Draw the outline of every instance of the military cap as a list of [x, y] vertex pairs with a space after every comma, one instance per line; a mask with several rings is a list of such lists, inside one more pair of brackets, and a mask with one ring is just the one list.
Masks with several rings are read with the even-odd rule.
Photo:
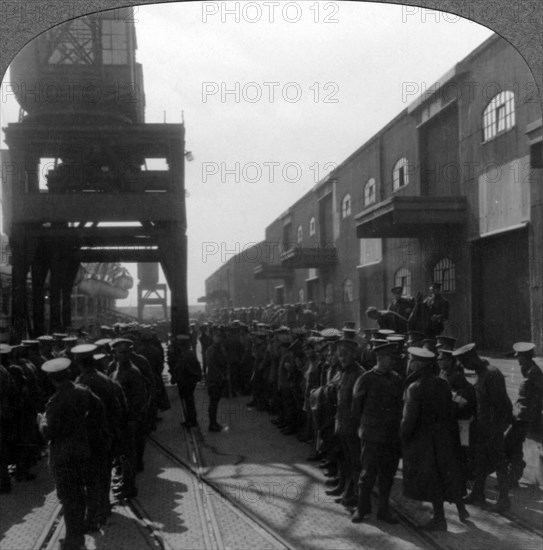
[[426, 335], [422, 332], [414, 330], [410, 330], [412, 331], [408, 331], [408, 334], [409, 340], [414, 341], [420, 341], [424, 339]]
[[94, 342], [95, 345], [100, 347], [104, 347], [108, 345], [112, 342], [112, 339], [110, 338], [103, 338]]
[[100, 325], [100, 330], [105, 332], [110, 331], [114, 330], [113, 329], [112, 327], [106, 325], [102, 325], [101, 327]]
[[75, 336], [67, 336], [63, 338], [62, 337], [62, 341], [66, 343], [70, 343], [75, 342], [79, 339]]
[[428, 360], [435, 359], [436, 355], [428, 349], [420, 347], [412, 346], [407, 349], [407, 351], [410, 355], [419, 360]]
[[271, 333], [267, 330], [262, 328], [258, 328], [252, 332], [253, 336], [257, 337], [258, 338], [266, 337]]
[[48, 342], [52, 343], [54, 339], [53, 336], [49, 335], [42, 335], [36, 338], [41, 343]]
[[403, 287], [401, 286], [395, 286], [393, 287], [392, 287], [390, 292], [393, 293], [400, 292], [398, 293], [403, 293]]
[[350, 337], [343, 336], [341, 339], [337, 340], [337, 344], [340, 345], [345, 345], [352, 348], [357, 347], [358, 347], [358, 343], [352, 338], [348, 338]]
[[388, 339], [382, 338], [372, 338], [370, 341], [374, 347], [383, 345], [389, 343]]
[[93, 354], [93, 360], [98, 361], [100, 361], [107, 357], [107, 355], [103, 353]]
[[321, 336], [327, 340], [339, 340], [342, 336], [342, 332], [337, 329], [333, 328], [326, 328], [321, 331]]
[[292, 334], [296, 336], [305, 336], [307, 333], [307, 329], [305, 329], [304, 327], [296, 326], [295, 326], [291, 328], [291, 330]]
[[395, 334], [395, 331], [390, 329], [379, 329], [378, 332], [378, 334], [385, 337]]
[[12, 349], [12, 348], [10, 345], [2, 343], [1, 345], [0, 343], [0, 354], [7, 354], [11, 353]]
[[62, 340], [64, 338], [68, 336], [68, 334], [66, 333], [53, 333], [53, 338], [58, 340]]
[[387, 336], [387, 341], [395, 343], [399, 343], [405, 341], [405, 337], [401, 335], [397, 335], [393, 334], [394, 335]]
[[513, 345], [513, 349], [515, 353], [515, 357], [516, 356], [523, 354], [527, 354], [532, 355], [535, 348], [536, 347], [534, 343], [526, 342], [519, 342], [514, 344]]
[[110, 343], [110, 347], [114, 349], [119, 346], [122, 347], [128, 348], [132, 348], [133, 344], [132, 340], [125, 338], [116, 338]]
[[93, 354], [98, 348], [98, 346], [91, 344], [81, 344], [76, 346], [71, 349], [71, 353], [77, 355], [81, 358], [89, 356]]
[[395, 355], [397, 352], [397, 346], [394, 344], [387, 341], [384, 342], [387, 342], [380, 345], [374, 347], [373, 350], [376, 355]]
[[454, 349], [453, 356], [455, 357], [459, 357], [468, 355], [475, 354], [475, 348], [476, 344], [474, 343], [469, 343], [455, 350]]
[[439, 356], [444, 356], [444, 355], [453, 357], [452, 356], [453, 354], [453, 350], [451, 349], [443, 348], [439, 347], [441, 348], [437, 348], [437, 350], [439, 354]]
[[289, 328], [286, 326], [283, 325], [274, 330], [275, 333], [289, 333]]
[[437, 342], [436, 347], [450, 349], [454, 349], [454, 346], [457, 340], [456, 338], [448, 336], [437, 336], [436, 341], [437, 339]]
[[342, 339], [348, 340], [355, 341], [356, 335], [356, 331], [354, 330], [348, 329], [344, 329]]
[[39, 341], [37, 340], [22, 340], [21, 343], [24, 347], [30, 348], [34, 348], [39, 346]]
[[71, 364], [71, 360], [63, 357], [58, 357], [60, 358], [55, 358], [47, 361], [42, 365], [41, 369], [45, 372], [50, 373], [54, 373], [61, 372], [67, 369]]
[[425, 348], [432, 350], [436, 348], [436, 340], [431, 338], [426, 338], [422, 340], [422, 347]]

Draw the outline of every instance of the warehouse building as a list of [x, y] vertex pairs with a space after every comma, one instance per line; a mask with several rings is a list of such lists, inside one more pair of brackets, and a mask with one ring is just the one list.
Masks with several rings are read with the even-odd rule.
[[507, 350], [514, 341], [529, 340], [543, 346], [543, 208], [541, 111], [535, 81], [520, 54], [498, 35], [493, 35], [409, 104], [406, 108], [266, 228], [263, 248], [272, 252], [256, 266], [239, 256], [221, 267], [207, 282], [220, 280], [223, 272], [230, 271], [230, 280], [213, 286], [214, 293], [237, 285], [235, 272], [254, 271], [252, 283], [244, 280], [242, 296], [231, 294], [230, 306], [309, 302], [329, 310], [336, 327], [346, 320], [356, 321], [359, 327], [371, 324], [364, 311], [370, 306], [386, 309], [391, 300], [390, 288], [401, 285], [405, 295], [428, 294], [429, 283], [440, 281], [444, 297], [450, 302], [450, 316], [446, 332], [464, 342], [476, 340], [483, 349]]

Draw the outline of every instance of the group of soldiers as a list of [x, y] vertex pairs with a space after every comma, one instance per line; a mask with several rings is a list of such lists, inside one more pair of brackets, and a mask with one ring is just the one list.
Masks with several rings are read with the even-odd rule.
[[129, 498], [137, 495], [136, 475], [144, 469], [143, 460], [146, 436], [156, 427], [159, 412], [170, 408], [162, 374], [164, 363], [164, 351], [161, 343], [150, 327], [134, 324], [101, 328], [101, 337], [92, 344], [79, 337], [60, 333], [41, 336], [34, 340], [24, 340], [18, 345], [0, 344], [0, 493], [11, 492], [13, 475], [17, 481], [29, 481], [36, 477], [31, 470], [45, 453], [45, 443], [49, 444], [49, 464], [54, 478], [59, 499], [63, 505], [67, 534], [61, 545], [64, 550], [78, 549], [84, 546], [84, 533], [99, 530], [111, 513], [110, 488], [117, 499]]
[[[500, 370], [478, 355], [474, 343], [455, 349], [457, 339], [441, 334], [449, 310], [437, 290], [429, 299], [400, 303], [398, 307], [426, 309], [427, 331], [380, 328], [355, 330], [355, 323], [347, 322], [343, 328], [310, 329], [307, 325], [278, 326], [254, 321], [248, 325], [236, 319], [227, 325], [206, 322], [200, 331], [209, 397], [209, 431], [221, 431], [216, 419], [219, 398], [236, 393], [236, 380], [250, 377], [252, 398], [247, 406], [268, 411], [276, 417], [271, 421], [286, 435], [295, 435], [314, 446], [310, 460], [320, 460], [328, 476], [329, 494], [352, 511], [352, 522], [361, 522], [371, 511], [371, 492], [377, 481], [379, 492], [377, 518], [390, 523], [398, 521], [389, 511], [388, 500], [401, 456], [403, 460], [403, 490], [407, 497], [433, 503], [434, 517], [425, 527], [430, 530], [447, 530], [443, 502], [455, 503], [461, 521], [470, 516], [465, 504], [486, 506], [486, 479], [496, 471], [499, 493], [494, 509], [505, 512], [510, 506], [510, 490], [518, 484], [524, 470], [523, 443], [529, 430], [538, 428], [543, 398], [543, 373], [533, 359], [535, 344], [521, 341], [513, 346], [523, 378], [514, 407], [507, 393], [504, 377]], [[194, 373], [199, 371], [198, 359], [187, 340], [184, 353], [190, 355]], [[197, 425], [194, 410], [186, 426]], [[404, 319], [414, 316], [404, 310], [400, 315]], [[182, 398], [183, 380], [177, 380]]]
[[317, 322], [326, 322], [327, 308], [324, 302], [319, 309], [312, 301], [305, 303], [286, 304], [280, 305], [271, 303], [265, 306], [255, 306], [234, 308], [234, 307], [215, 308], [210, 317], [210, 321], [217, 325], [229, 325], [234, 321], [238, 321], [245, 325], [250, 325], [254, 322], [260, 322], [272, 325], [285, 325], [290, 326], [295, 325], [305, 325], [312, 326]]

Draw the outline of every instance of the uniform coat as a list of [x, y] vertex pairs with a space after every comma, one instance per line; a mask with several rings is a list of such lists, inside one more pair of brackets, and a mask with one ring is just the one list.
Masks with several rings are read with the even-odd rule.
[[411, 375], [406, 382], [407, 388], [401, 425], [403, 467], [403, 487], [405, 496], [416, 500], [434, 502], [458, 502], [462, 496], [462, 477], [457, 459], [458, 453], [455, 436], [456, 425], [454, 420], [451, 393], [447, 382], [433, 374], [431, 365], [427, 365]]

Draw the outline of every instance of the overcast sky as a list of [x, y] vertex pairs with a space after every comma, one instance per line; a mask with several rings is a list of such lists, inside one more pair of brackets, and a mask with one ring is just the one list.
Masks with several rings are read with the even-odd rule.
[[[264, 228], [321, 179], [332, 167], [341, 162], [467, 54], [492, 34], [487, 28], [454, 16], [418, 8], [368, 3], [302, 1], [298, 2], [197, 2], [136, 7], [134, 13], [138, 43], [137, 60], [143, 65], [147, 122], [180, 122], [184, 110], [187, 150], [191, 150], [195, 160], [186, 163], [186, 175], [189, 252], [189, 304], [205, 293], [204, 280], [237, 250], [264, 238]], [[17, 119], [18, 107], [2, 102], [2, 126]], [[135, 305], [135, 296], [128, 299]]]

